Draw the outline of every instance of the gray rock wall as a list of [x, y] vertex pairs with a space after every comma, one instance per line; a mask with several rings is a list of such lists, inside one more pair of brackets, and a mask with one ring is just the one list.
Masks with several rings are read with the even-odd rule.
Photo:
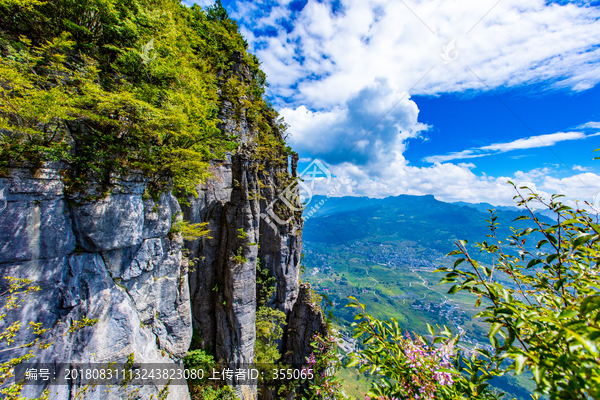
[[[0, 213], [0, 277], [28, 278], [42, 287], [41, 291], [28, 295], [20, 308], [8, 314], [0, 329], [17, 320], [21, 320], [23, 326], [14, 347], [35, 339], [26, 326], [28, 322], [42, 322], [44, 328], [50, 329], [44, 336], [55, 342], [46, 350], [35, 349], [35, 362], [125, 362], [131, 353], [138, 362], [177, 363], [187, 352], [192, 334], [187, 265], [182, 260], [182, 240], [180, 235], [169, 236], [172, 217], [181, 211], [176, 200], [171, 194], [163, 194], [157, 204], [142, 198], [146, 183], [138, 175], [126, 180], [116, 180], [111, 194], [93, 202], [65, 196], [63, 181], [56, 169], [45, 168], [32, 175], [28, 169], [13, 169], [9, 178], [0, 178], [0, 187], [7, 200], [5, 208]], [[74, 399], [77, 387], [51, 387], [53, 399]], [[85, 399], [122, 398], [124, 394], [114, 389], [108, 394], [102, 389], [88, 391]], [[67, 332], [74, 322], [85, 317], [99, 321], [94, 325], [72, 333]], [[186, 386], [172, 386], [169, 399], [189, 399]], [[144, 399], [160, 390], [153, 386], [142, 386], [138, 394]], [[5, 361], [26, 351], [0, 352], [0, 360]], [[31, 387], [26, 394], [33, 396], [40, 387]]]
[[[257, 258], [276, 278], [276, 293], [268, 304], [285, 312], [287, 319], [280, 350], [285, 351], [292, 349], [286, 343], [288, 326], [298, 326], [307, 322], [311, 328], [324, 326], [322, 313], [298, 313], [300, 320], [296, 320], [292, 311], [297, 308], [304, 310], [298, 302], [303, 223], [300, 210], [291, 210], [280, 196], [295, 184], [292, 177], [296, 177], [297, 156], [292, 157], [291, 167], [287, 155], [281, 154], [275, 159], [260, 155], [257, 146], [258, 130], [248, 122], [244, 110], [239, 114], [229, 101], [223, 101], [220, 118], [223, 122], [220, 127], [224, 133], [238, 136], [241, 144], [236, 153], [225, 160], [215, 161], [211, 167], [212, 177], [197, 187], [198, 197], [188, 197], [189, 205], [183, 207], [184, 218], [193, 223], [207, 223], [211, 235], [185, 244], [195, 262], [190, 271], [190, 287], [194, 332], [192, 347], [205, 349], [219, 360], [226, 362], [233, 366], [252, 361], [254, 356], [256, 297], [256, 278]], [[250, 75], [247, 66], [234, 54], [233, 74], [242, 82], [249, 81]], [[303, 361], [307, 355], [303, 341], [302, 350], [296, 354]], [[240, 237], [240, 228], [245, 232], [245, 237]]]
[[210, 237], [187, 243], [193, 257], [197, 260], [190, 274], [190, 288], [197, 346], [214, 354], [217, 360], [235, 365], [252, 362], [254, 355], [256, 299], [256, 272], [260, 227], [260, 204], [250, 193], [259, 191], [256, 172], [249, 154], [242, 149], [229, 160], [214, 165], [212, 178], [206, 183], [198, 186], [199, 197], [190, 199], [190, 207], [184, 207], [184, 217], [194, 223], [206, 221], [211, 230]]
[[313, 351], [310, 344], [313, 340], [315, 334], [327, 335], [327, 330], [322, 311], [312, 298], [309, 284], [305, 283], [300, 285], [298, 297], [290, 314], [288, 327], [286, 332], [283, 361], [287, 363], [296, 365], [306, 363], [305, 357], [309, 355]]
[[[272, 166], [261, 171], [260, 178], [262, 184], [261, 193], [261, 201], [260, 252], [259, 257], [263, 263], [277, 279], [275, 297], [272, 301], [272, 305], [289, 315], [298, 295], [298, 290], [302, 244], [302, 236], [303, 222], [299, 213], [289, 209], [279, 196], [288, 188], [295, 185], [287, 180], [283, 181], [279, 177], [288, 170], [288, 165], [283, 166]], [[290, 172], [295, 176], [297, 171], [294, 164]]]
[[[279, 190], [275, 175], [285, 169], [264, 168], [260, 172], [249, 154], [242, 151], [229, 160], [214, 164], [212, 169], [213, 175], [206, 183], [197, 186], [199, 197], [189, 199], [190, 207], [183, 206], [184, 218], [194, 223], [206, 222], [211, 232], [209, 237], [186, 243], [192, 257], [197, 260], [190, 274], [190, 288], [197, 346], [213, 353], [221, 361], [252, 360], [254, 337], [254, 318], [252, 308], [256, 308], [255, 280], [257, 256], [276, 278], [276, 293], [270, 304], [289, 314], [297, 298], [302, 240], [302, 223], [300, 218], [295, 218], [287, 224], [279, 224], [269, 219], [267, 209], [277, 198]], [[249, 340], [243, 350], [231, 340], [229, 321], [239, 320], [241, 324], [233, 330], [238, 332], [239, 339], [246, 333]], [[245, 263], [231, 262], [241, 249]], [[244, 229], [247, 238], [239, 238], [239, 229]], [[225, 325], [217, 326], [218, 318]], [[237, 357], [231, 354], [241, 351]]]
[[[221, 111], [222, 131], [239, 138], [240, 148], [224, 160], [215, 160], [211, 166], [212, 177], [197, 187], [198, 197], [190, 197], [183, 211], [171, 193], [163, 193], [158, 201], [144, 199], [145, 180], [135, 173], [126, 178], [113, 177], [110, 194], [101, 196], [102, 189], [91, 184], [85, 195], [96, 196], [96, 200], [86, 199], [84, 195], [67, 196], [62, 178], [56, 168], [43, 168], [33, 175], [28, 169], [13, 169], [9, 178], [0, 178], [0, 189], [7, 199], [6, 207], [0, 211], [0, 277], [12, 276], [31, 279], [43, 287], [5, 320], [4, 327], [16, 320], [39, 322], [50, 329], [46, 336], [55, 338], [51, 348], [35, 353], [37, 362], [124, 362], [131, 353], [137, 361], [176, 363], [187, 353], [194, 332], [193, 348], [201, 348], [233, 366], [252, 362], [254, 358], [256, 303], [256, 271], [258, 258], [277, 280], [275, 294], [268, 304], [285, 312], [287, 317], [280, 349], [284, 353], [294, 352], [296, 361], [308, 357], [311, 333], [324, 330], [323, 315], [299, 287], [299, 276], [303, 226], [300, 210], [291, 210], [281, 196], [292, 185], [296, 176], [297, 157], [292, 157], [291, 170], [284, 153], [277, 160], [258, 155], [257, 143], [258, 132], [230, 102], [223, 101]], [[184, 244], [193, 262], [188, 271], [181, 235], [169, 235], [172, 222], [179, 212], [191, 223], [207, 222], [210, 235]], [[234, 53], [234, 73], [242, 82], [251, 79], [248, 69]], [[67, 332], [72, 323], [84, 317], [99, 320], [96, 324], [71, 334]], [[172, 387], [169, 399], [189, 399], [186, 387]], [[73, 399], [77, 388], [61, 388], [54, 398]], [[159, 387], [139, 387], [141, 399], [156, 393]], [[110, 398], [99, 390], [88, 392], [85, 399]], [[0, 351], [0, 362], [21, 353]], [[32, 340], [31, 334], [20, 338], [21, 343]], [[253, 388], [245, 399], [256, 396]], [[121, 398], [123, 393], [113, 393], [112, 398]]]

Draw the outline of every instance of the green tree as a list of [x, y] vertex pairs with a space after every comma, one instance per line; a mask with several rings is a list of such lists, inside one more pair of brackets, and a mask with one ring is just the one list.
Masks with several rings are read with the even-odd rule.
[[[126, 174], [134, 170], [142, 171], [150, 180], [149, 189], [155, 193], [171, 186], [181, 195], [196, 194], [195, 185], [207, 177], [209, 161], [220, 158], [237, 147], [237, 137], [218, 130], [219, 101], [226, 100], [245, 111], [250, 122], [259, 128], [258, 153], [281, 159], [287, 154], [282, 136], [284, 127], [273, 108], [263, 99], [265, 79], [257, 58], [246, 51], [247, 44], [219, 2], [205, 11], [198, 6], [186, 7], [177, 0], [58, 0], [45, 2], [29, 0], [1, 0], [0, 6], [0, 174], [12, 166], [41, 167], [45, 162], [61, 161], [65, 171], [65, 180], [71, 191], [84, 189], [92, 177], [108, 186], [114, 174]], [[231, 73], [234, 62], [242, 62], [247, 66], [251, 79], [242, 82]]]
[[281, 355], [278, 349], [278, 345], [283, 333], [282, 327], [285, 323], [285, 315], [282, 311], [265, 306], [263, 306], [256, 312], [256, 331], [255, 354], [255, 362], [263, 364], [271, 364], [276, 362], [280, 359]]
[[276, 279], [271, 273], [267, 267], [263, 266], [260, 259], [257, 260], [256, 279], [257, 309], [255, 322], [256, 330], [255, 353], [255, 362], [261, 364], [271, 364], [277, 362], [281, 357], [278, 346], [283, 334], [283, 326], [285, 323], [285, 314], [280, 310], [271, 307], [267, 305], [275, 292]]
[[185, 368], [190, 371], [194, 371], [197, 376], [203, 377], [199, 379], [192, 379], [188, 380], [188, 386], [190, 391], [190, 395], [193, 400], [236, 400], [237, 398], [232, 388], [224, 384], [216, 385], [207, 379], [212, 374], [213, 368], [219, 369], [220, 368], [215, 361], [212, 355], [207, 354], [202, 350], [194, 350], [188, 352], [183, 361]]
[[[478, 296], [477, 307], [485, 298], [487, 306], [477, 316], [489, 324], [489, 338], [495, 350], [492, 360], [507, 366], [506, 371], [519, 375], [525, 370], [532, 371], [536, 385], [536, 398], [541, 394], [549, 395], [551, 399], [577, 399], [600, 398], [600, 277], [598, 273], [600, 254], [598, 216], [581, 209], [574, 209], [560, 202], [560, 195], [554, 195], [548, 203], [527, 187], [516, 188], [518, 205], [529, 211], [529, 215], [516, 218], [531, 220], [531, 227], [513, 231], [509, 239], [501, 240], [496, 237], [498, 226], [493, 210], [489, 222], [490, 240], [475, 244], [480, 251], [494, 256], [494, 265], [487, 266], [475, 260], [469, 253], [466, 241], [456, 242], [458, 249], [450, 254], [460, 255], [452, 268], [443, 268], [447, 275], [441, 282], [455, 282], [449, 293], [467, 291]], [[555, 222], [551, 224], [541, 221], [533, 211], [541, 205], [554, 213]], [[499, 276], [507, 276], [511, 284], [500, 280]]]
[[276, 290], [276, 277], [271, 274], [270, 270], [266, 267], [262, 265], [262, 261], [257, 258], [256, 277], [257, 308], [259, 309], [268, 303], [271, 299]]

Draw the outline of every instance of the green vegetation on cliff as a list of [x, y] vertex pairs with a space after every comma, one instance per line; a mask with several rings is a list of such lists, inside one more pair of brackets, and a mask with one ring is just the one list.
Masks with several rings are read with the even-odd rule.
[[[237, 116], [243, 110], [249, 122], [258, 129], [258, 151], [262, 155], [288, 154], [281, 134], [285, 128], [274, 110], [263, 98], [266, 81], [256, 56], [247, 52], [246, 42], [219, 2], [205, 10], [197, 6], [185, 7], [177, 0], [59, 0], [43, 2], [32, 0], [1, 0], [0, 5], [0, 172], [10, 166], [26, 165], [35, 168], [49, 161], [62, 161], [66, 166], [66, 181], [73, 190], [82, 189], [92, 175], [107, 184], [112, 174], [125, 174], [132, 170], [141, 170], [150, 180], [150, 189], [159, 190], [171, 184], [180, 194], [195, 194], [195, 184], [208, 176], [208, 161], [220, 158], [237, 147], [238, 138], [219, 129], [219, 112], [222, 102], [228, 100]], [[249, 79], [244, 79], [234, 70], [241, 63], [248, 67]]]

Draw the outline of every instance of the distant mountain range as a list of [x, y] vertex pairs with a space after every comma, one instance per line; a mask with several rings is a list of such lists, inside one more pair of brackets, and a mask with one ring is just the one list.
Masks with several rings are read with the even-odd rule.
[[[488, 203], [478, 203], [456, 202], [452, 203], [453, 204], [470, 207], [486, 213], [488, 209], [492, 209], [504, 211], [515, 211], [519, 212], [522, 210], [515, 206], [495, 206]], [[539, 214], [550, 218], [554, 218], [554, 214], [550, 210], [544, 209], [546, 210], [535, 211], [535, 214]]]
[[[486, 236], [489, 232], [486, 220], [490, 218], [487, 209], [495, 208], [500, 225], [499, 238], [503, 239], [511, 233], [509, 227], [522, 228], [530, 225], [531, 221], [514, 221], [518, 216], [529, 213], [516, 207], [499, 207], [484, 203], [473, 204], [464, 202], [448, 203], [436, 200], [432, 195], [419, 196], [401, 195], [380, 199], [361, 197], [336, 197], [314, 196], [306, 206], [305, 216], [304, 240], [308, 242], [335, 243], [358, 240], [370, 240], [376, 242], [414, 241], [443, 252], [450, 251], [453, 247], [453, 241], [460, 239], [467, 239], [471, 242], [486, 240]], [[541, 219], [549, 223], [553, 222], [542, 214]]]

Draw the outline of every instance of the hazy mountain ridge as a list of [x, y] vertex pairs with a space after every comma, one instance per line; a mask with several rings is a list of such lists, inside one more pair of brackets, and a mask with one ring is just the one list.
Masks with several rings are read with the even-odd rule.
[[[466, 239], [472, 242], [486, 240], [486, 236], [489, 232], [487, 219], [491, 216], [485, 209], [494, 207], [484, 203], [475, 204], [463, 203], [447, 203], [437, 200], [431, 195], [421, 196], [402, 195], [380, 199], [361, 197], [347, 197], [327, 198], [323, 196], [314, 196], [307, 206], [307, 210], [314, 210], [321, 201], [326, 200], [306, 221], [303, 239], [307, 242], [336, 243], [357, 240], [365, 240], [374, 239], [387, 241], [404, 240], [414, 241], [443, 252], [450, 251], [455, 240]], [[529, 213], [525, 210], [521, 210], [515, 207], [498, 207], [495, 212], [500, 223], [499, 238], [507, 237], [510, 233], [509, 227], [522, 228], [530, 225], [531, 221], [513, 221], [518, 217]], [[543, 222], [552, 223], [546, 216], [538, 216]]]

